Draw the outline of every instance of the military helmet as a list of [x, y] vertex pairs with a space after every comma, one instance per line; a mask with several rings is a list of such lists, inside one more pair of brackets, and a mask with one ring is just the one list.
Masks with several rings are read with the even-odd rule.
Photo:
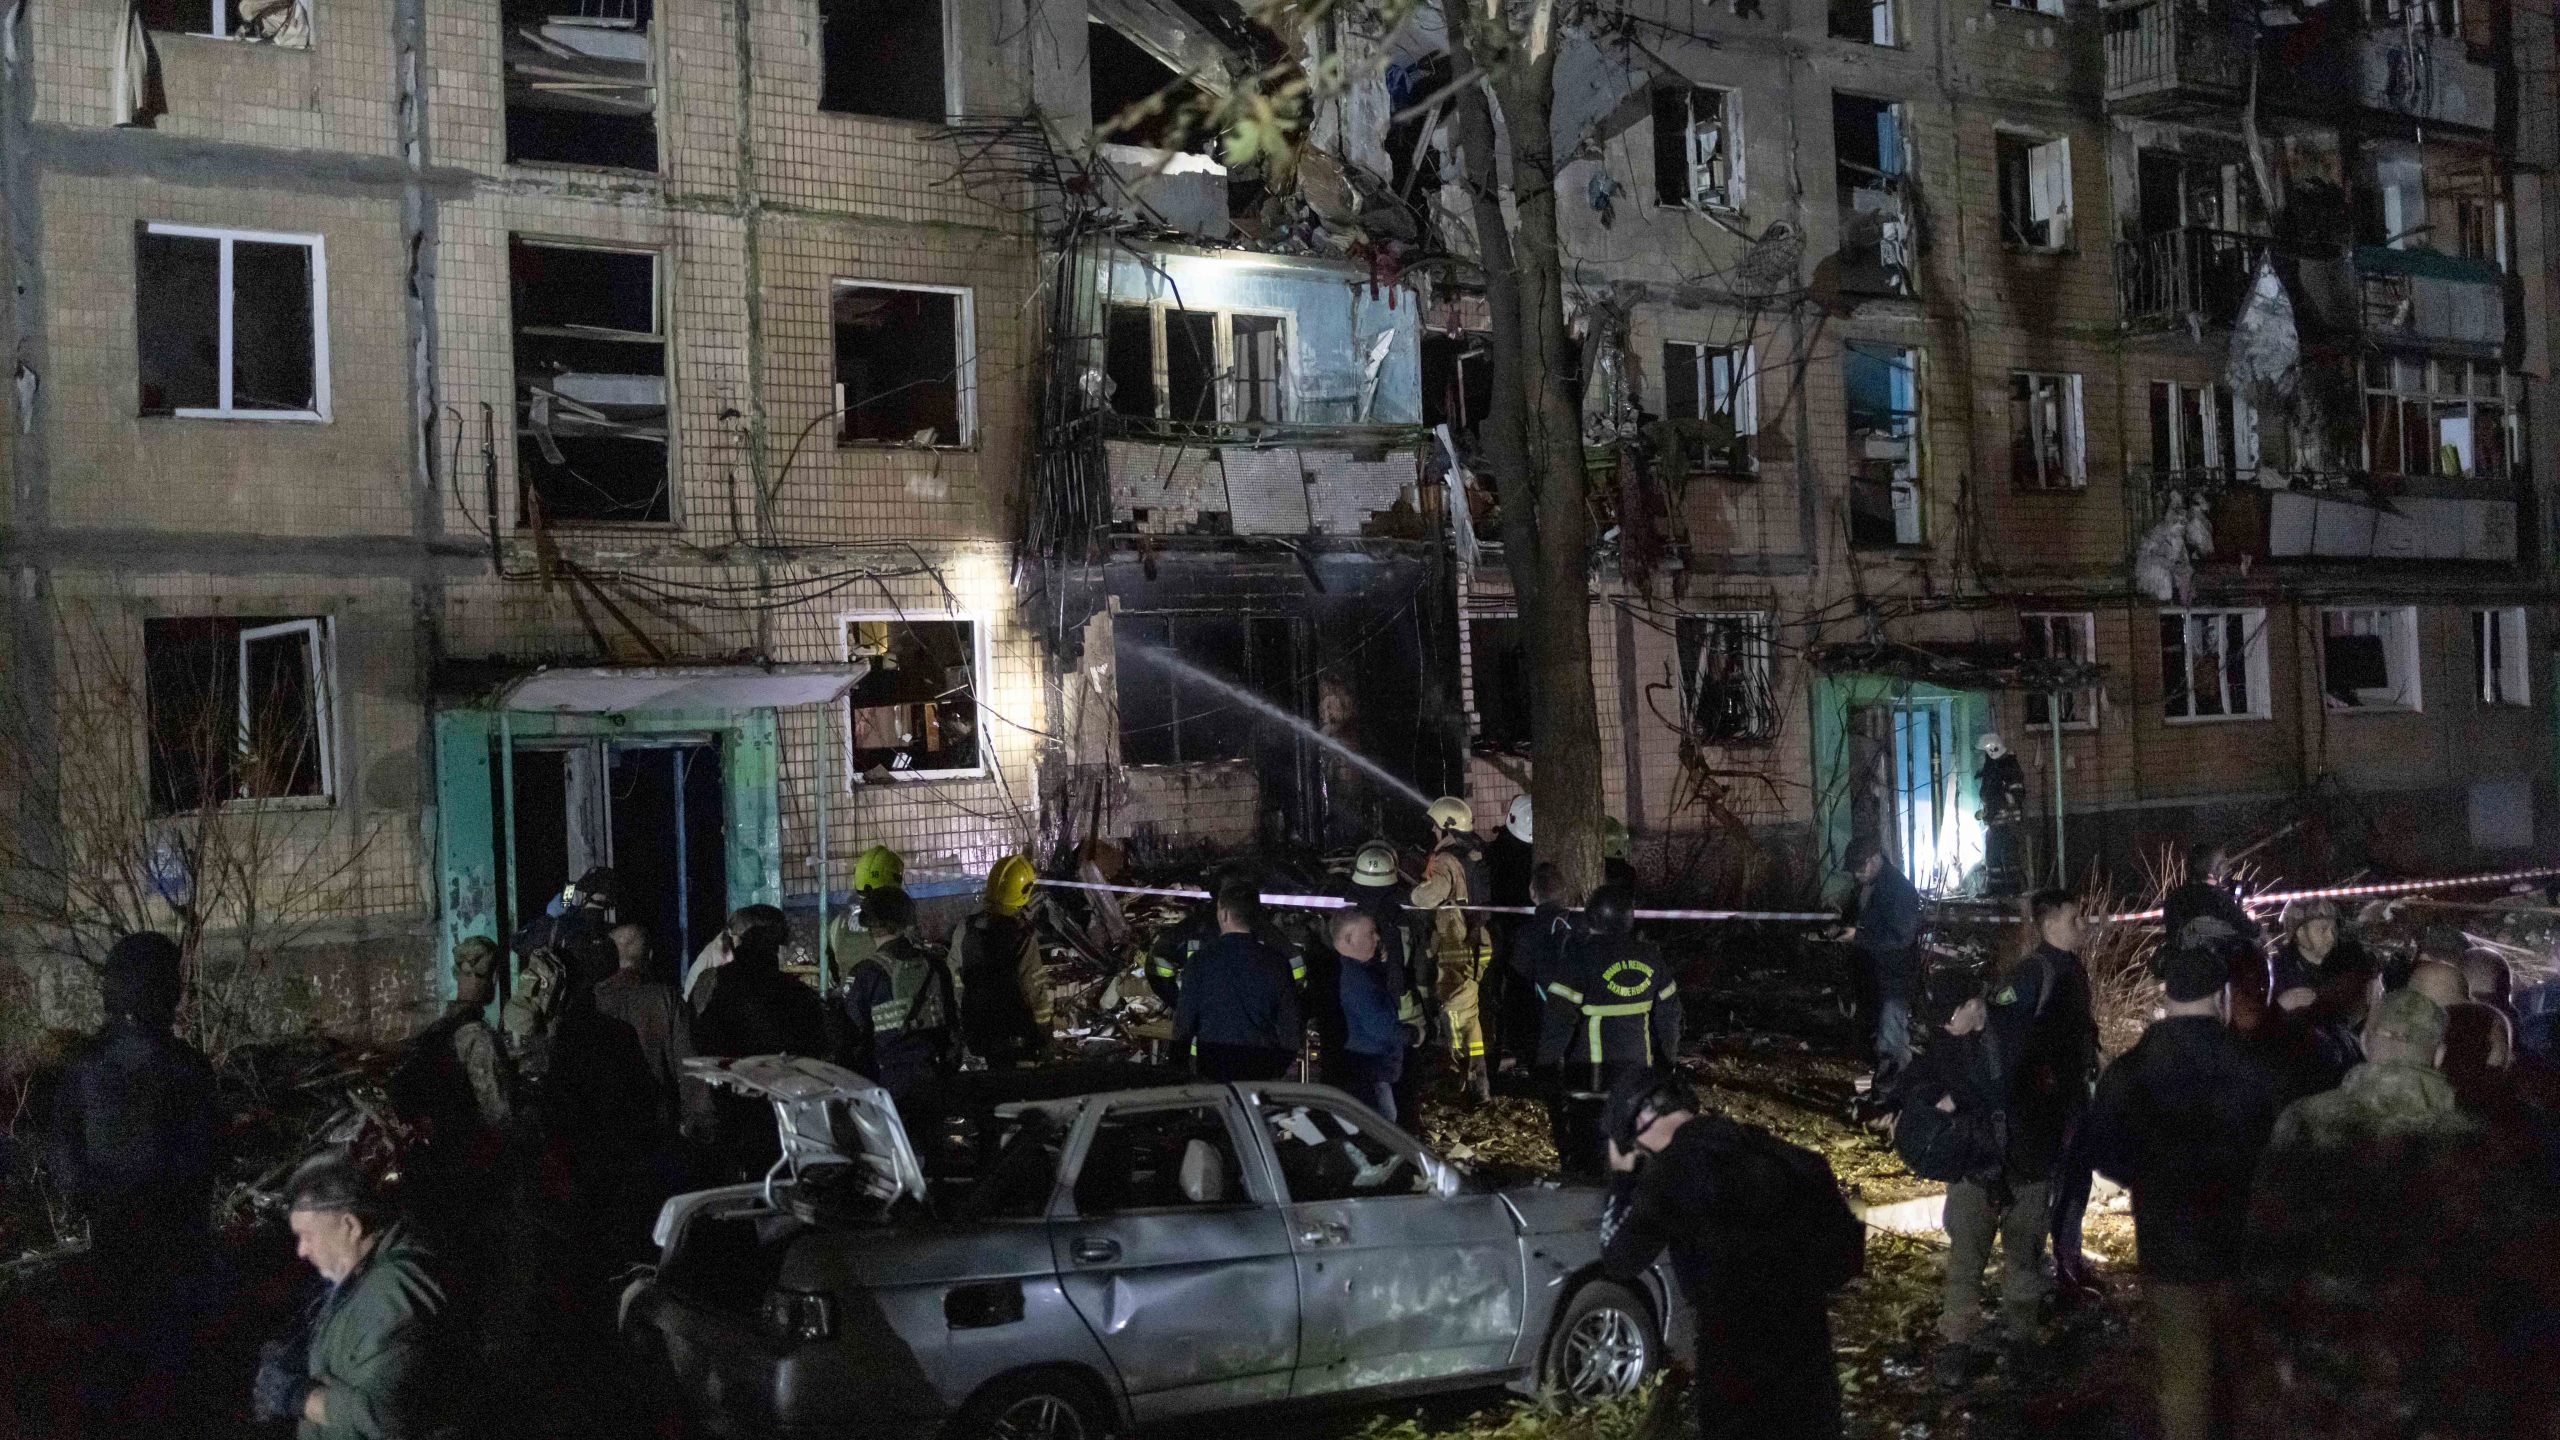
[[1613, 816], [1604, 817], [1601, 838], [1601, 852], [1604, 858], [1615, 859], [1624, 859], [1628, 857], [1631, 847], [1631, 834], [1625, 822]]
[[1375, 888], [1392, 887], [1398, 880], [1398, 856], [1393, 846], [1383, 840], [1374, 840], [1362, 846], [1355, 859], [1353, 873], [1354, 884]]
[[1008, 854], [1000, 859], [991, 870], [986, 885], [985, 896], [988, 907], [997, 914], [1009, 916], [1018, 914], [1028, 905], [1036, 879], [1032, 863], [1020, 854]]
[[902, 856], [895, 850], [883, 844], [876, 844], [861, 852], [855, 861], [852, 873], [852, 885], [856, 892], [902, 888], [904, 881], [904, 864]]
[[1474, 819], [1472, 807], [1464, 798], [1453, 796], [1444, 796], [1431, 802], [1426, 811], [1435, 833], [1471, 829]]
[[1524, 794], [1515, 798], [1508, 808], [1505, 827], [1515, 838], [1524, 843], [1534, 843], [1533, 826], [1533, 804], [1530, 796]]
[[495, 973], [502, 951], [494, 939], [475, 935], [463, 939], [456, 943], [453, 950], [453, 967], [457, 979], [465, 977], [489, 978]]

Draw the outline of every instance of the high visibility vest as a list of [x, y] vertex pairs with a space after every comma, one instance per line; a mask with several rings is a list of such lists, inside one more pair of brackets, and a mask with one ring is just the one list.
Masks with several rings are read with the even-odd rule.
[[902, 936], [881, 946], [871, 958], [890, 978], [890, 993], [870, 1008], [870, 1019], [875, 1037], [884, 1039], [914, 1031], [949, 1030], [956, 1019], [947, 1013], [944, 991], [927, 992], [934, 970], [933, 958]]
[[[1665, 986], [1655, 966], [1640, 953], [1629, 953], [1614, 960], [1603, 970], [1589, 993], [1560, 981], [1549, 985], [1550, 996], [1576, 1006], [1584, 1021], [1588, 1064], [1599, 1065], [1630, 1061], [1649, 1065], [1654, 1062], [1651, 1017]], [[1611, 1039], [1619, 1039], [1619, 1046], [1636, 1053], [1612, 1053]]]

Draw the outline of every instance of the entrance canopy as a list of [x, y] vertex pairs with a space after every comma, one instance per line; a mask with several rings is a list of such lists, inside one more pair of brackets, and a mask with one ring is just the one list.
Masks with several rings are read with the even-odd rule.
[[752, 710], [832, 703], [868, 674], [868, 661], [829, 663], [619, 666], [545, 669], [504, 684], [497, 693], [498, 708], [506, 711], [599, 714], [665, 710]]

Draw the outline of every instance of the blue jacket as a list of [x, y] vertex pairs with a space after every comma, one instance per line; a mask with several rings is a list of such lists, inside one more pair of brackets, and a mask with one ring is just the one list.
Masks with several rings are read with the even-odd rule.
[[1346, 959], [1340, 962], [1339, 996], [1344, 1028], [1343, 1047], [1347, 1052], [1373, 1058], [1400, 1057], [1407, 1043], [1407, 1034], [1399, 1019], [1399, 997], [1396, 974], [1383, 959], [1363, 963]]
[[1920, 898], [1911, 882], [1888, 863], [1864, 889], [1856, 920], [1856, 947], [1882, 967], [1900, 967], [1915, 963], [1920, 927]]
[[1201, 949], [1184, 965], [1175, 1017], [1176, 1048], [1187, 1051], [1193, 1043], [1297, 1052], [1302, 1044], [1304, 1026], [1289, 959], [1251, 935], [1222, 934]]

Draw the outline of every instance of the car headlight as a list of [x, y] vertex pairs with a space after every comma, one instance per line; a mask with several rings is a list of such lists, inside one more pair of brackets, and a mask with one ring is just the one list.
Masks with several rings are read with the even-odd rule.
[[835, 1328], [835, 1304], [831, 1294], [777, 1287], [766, 1294], [761, 1309], [761, 1317], [769, 1332], [781, 1339], [797, 1342], [819, 1341], [831, 1338]]

